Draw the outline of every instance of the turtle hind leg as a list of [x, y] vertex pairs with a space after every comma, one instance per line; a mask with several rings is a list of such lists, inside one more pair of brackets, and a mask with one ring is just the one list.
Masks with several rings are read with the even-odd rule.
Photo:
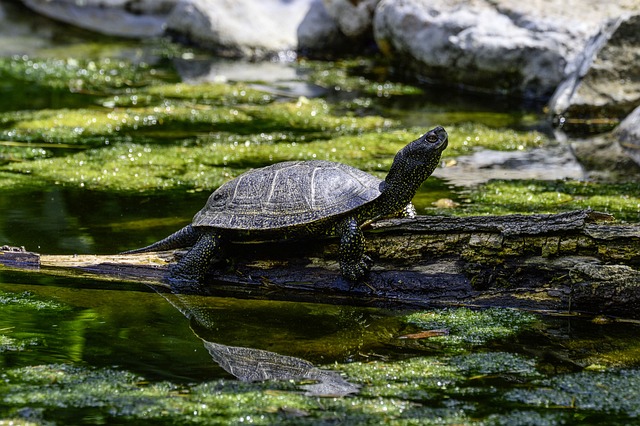
[[357, 281], [364, 277], [369, 271], [373, 262], [370, 257], [364, 253], [365, 241], [363, 232], [354, 217], [349, 217], [342, 222], [338, 228], [338, 232], [340, 237], [340, 246], [339, 250], [340, 262], [340, 267], [343, 277], [351, 281]]
[[222, 247], [221, 235], [211, 232], [203, 232], [198, 240], [182, 259], [176, 264], [170, 267], [170, 279], [173, 284], [185, 284], [202, 282], [212, 260], [220, 257], [222, 252], [221, 245]]

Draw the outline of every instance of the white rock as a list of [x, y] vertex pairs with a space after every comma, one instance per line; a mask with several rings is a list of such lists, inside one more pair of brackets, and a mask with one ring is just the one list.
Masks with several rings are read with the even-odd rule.
[[575, 59], [590, 39], [607, 19], [639, 6], [631, 0], [603, 2], [596, 0], [532, 0], [525, 2], [513, 0], [382, 0], [378, 5], [374, 18], [374, 35], [381, 49], [413, 72], [424, 78], [483, 91], [498, 92], [545, 98], [551, 95], [559, 83], [575, 69]]
[[296, 50], [298, 44], [297, 31], [300, 24], [310, 10], [313, 0], [183, 0], [174, 9], [167, 22], [167, 29], [203, 47], [217, 50], [222, 54], [230, 56], [267, 57], [275, 55], [287, 56]]

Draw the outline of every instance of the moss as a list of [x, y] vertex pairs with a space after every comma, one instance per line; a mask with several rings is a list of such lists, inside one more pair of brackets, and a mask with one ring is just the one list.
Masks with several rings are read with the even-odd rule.
[[[244, 121], [256, 131], [260, 130], [260, 121], [280, 124], [264, 124], [263, 132], [244, 135], [222, 132], [202, 134], [194, 141], [185, 141], [181, 144], [131, 143], [122, 135], [130, 131], [140, 132], [145, 127], [155, 132], [166, 126], [175, 129], [175, 125], [166, 124], [182, 114], [184, 127], [192, 118], [194, 127], [223, 126], [219, 123], [210, 126], [209, 121], [214, 119], [206, 112], [180, 112], [177, 107], [171, 111], [172, 117], [168, 118], [165, 114], [146, 115], [129, 110], [93, 115], [90, 119], [80, 111], [70, 112], [63, 125], [56, 124], [53, 114], [48, 118], [55, 122], [25, 123], [26, 132], [33, 133], [38, 128], [44, 129], [39, 136], [48, 140], [104, 144], [103, 137], [108, 137], [109, 146], [57, 157], [7, 164], [3, 170], [30, 175], [34, 181], [44, 184], [52, 183], [104, 190], [129, 191], [148, 191], [186, 187], [211, 190], [231, 178], [252, 167], [259, 167], [279, 161], [317, 159], [344, 162], [383, 177], [388, 170], [396, 152], [407, 143], [419, 136], [424, 129], [415, 129], [381, 131], [391, 124], [378, 117], [336, 117], [327, 112], [323, 102], [298, 103], [280, 104], [269, 113], [255, 109], [238, 110], [238, 114], [225, 117], [237, 125]], [[450, 138], [452, 142], [444, 155], [448, 157], [450, 148], [454, 153], [462, 146], [454, 128]], [[95, 120], [89, 130], [83, 130], [87, 120]], [[272, 118], [254, 118], [268, 113]], [[162, 137], [169, 138], [173, 134], [169, 132]], [[300, 115], [291, 113], [300, 109]]]
[[471, 204], [467, 210], [471, 213], [480, 213], [503, 214], [517, 212], [527, 213], [532, 212], [539, 213], [564, 211], [588, 208], [613, 214], [617, 219], [636, 221], [640, 220], [640, 197], [636, 195], [638, 187], [634, 184], [615, 184], [572, 181], [538, 181], [524, 180], [522, 181], [492, 181], [480, 186], [472, 191], [470, 195]]
[[450, 334], [429, 339], [429, 343], [437, 343], [454, 350], [461, 350], [473, 345], [482, 345], [494, 340], [499, 340], [514, 336], [531, 326], [537, 321], [537, 316], [517, 310], [493, 308], [482, 310], [473, 310], [466, 308], [457, 308], [420, 312], [409, 315], [405, 320], [409, 323], [414, 324], [424, 329], [447, 329]]
[[35, 59], [24, 56], [18, 56], [11, 58], [0, 58], [0, 78], [6, 85], [9, 81], [15, 84], [34, 84], [41, 87], [57, 89], [65, 89], [75, 92], [83, 92], [88, 91], [102, 93], [107, 93], [129, 87], [138, 87], [150, 84], [158, 81], [157, 72], [152, 70], [149, 66], [142, 63], [138, 64], [133, 64], [127, 61], [108, 58], [94, 59]]
[[207, 104], [224, 105], [249, 104], [267, 104], [273, 102], [273, 96], [263, 91], [252, 88], [242, 84], [217, 83], [197, 84], [191, 84], [179, 83], [181, 84], [163, 85], [159, 85], [151, 87], [142, 92], [158, 99], [178, 99]]
[[85, 418], [89, 412], [95, 418], [104, 421], [119, 419], [143, 421], [156, 421], [169, 424], [176, 423], [235, 424], [239, 423], [262, 424], [312, 424], [339, 421], [344, 424], [378, 424], [383, 421], [395, 424], [410, 424], [419, 421], [423, 425], [425, 420], [438, 414], [436, 424], [442, 423], [443, 419], [460, 421], [465, 418], [455, 409], [421, 407], [416, 404], [396, 398], [374, 397], [336, 398], [317, 399], [292, 392], [295, 388], [289, 383], [247, 383], [223, 381], [208, 382], [192, 387], [178, 387], [168, 382], [146, 383], [144, 379], [130, 373], [111, 369], [94, 369], [58, 364], [45, 365], [8, 370], [0, 389], [11, 390], [4, 399], [5, 403], [15, 407], [26, 406], [44, 409], [42, 416], [46, 419], [50, 413], [60, 415], [60, 409], [64, 409], [68, 416], [81, 412]]
[[540, 373], [536, 370], [536, 360], [512, 353], [504, 352], [486, 352], [484, 353], [473, 353], [455, 356], [451, 358], [449, 362], [456, 367], [458, 371], [463, 372], [466, 376], [470, 376], [475, 380], [480, 375], [484, 376], [500, 374], [504, 375], [511, 374], [523, 377], [541, 377]]
[[446, 152], [447, 156], [455, 156], [467, 154], [480, 149], [487, 149], [505, 151], [524, 150], [542, 146], [550, 143], [548, 137], [541, 133], [536, 131], [521, 131], [505, 128], [492, 128], [479, 123], [466, 123], [447, 127], [450, 137], [450, 144]]
[[[335, 91], [356, 92], [379, 97], [386, 97], [402, 95], [418, 95], [423, 93], [422, 89], [412, 85], [389, 81], [384, 74], [375, 75], [376, 69], [374, 63], [369, 60], [357, 58], [331, 62], [300, 61], [300, 68], [308, 73], [308, 79], [315, 84]], [[369, 74], [366, 78], [363, 73]]]
[[588, 371], [558, 376], [551, 379], [546, 379], [536, 383], [536, 387], [532, 389], [515, 389], [505, 393], [504, 400], [511, 401], [535, 407], [540, 407], [556, 409], [570, 409], [587, 414], [598, 412], [602, 413], [621, 414], [634, 419], [640, 418], [640, 373], [636, 370], [614, 370], [602, 372], [594, 372]]
[[42, 299], [29, 292], [15, 293], [0, 291], [0, 304], [6, 308], [10, 306], [18, 307], [24, 309], [31, 309], [40, 311], [43, 310], [56, 311], [60, 312], [69, 310], [70, 308], [66, 305], [47, 299]]

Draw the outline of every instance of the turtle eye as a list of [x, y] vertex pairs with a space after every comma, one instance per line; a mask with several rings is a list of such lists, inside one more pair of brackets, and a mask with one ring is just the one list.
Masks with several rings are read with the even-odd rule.
[[426, 136], [426, 140], [431, 143], [434, 143], [438, 141], [438, 137], [436, 134], [432, 133], [431, 133]]

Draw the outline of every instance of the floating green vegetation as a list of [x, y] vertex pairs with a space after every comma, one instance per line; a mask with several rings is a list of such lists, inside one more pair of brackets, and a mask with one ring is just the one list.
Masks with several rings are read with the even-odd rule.
[[518, 212], [527, 213], [533, 212], [537, 213], [554, 212], [588, 208], [613, 214], [617, 219], [632, 221], [640, 221], [640, 196], [638, 192], [637, 184], [615, 184], [573, 181], [540, 181], [526, 180], [504, 181], [497, 180], [489, 182], [474, 189], [470, 195], [471, 204], [467, 211], [471, 213], [479, 213], [502, 214]]
[[[13, 351], [23, 351], [27, 343], [19, 341], [16, 339], [3, 334], [0, 334], [0, 349], [0, 353], [4, 352]], [[5, 332], [6, 330], [0, 328], [0, 333]]]
[[550, 143], [549, 138], [540, 132], [534, 131], [519, 131], [511, 129], [501, 128], [492, 128], [482, 124], [476, 123], [463, 123], [463, 124], [448, 126], [447, 129], [450, 135], [450, 143], [446, 152], [448, 156], [455, 156], [468, 154], [481, 149], [487, 149], [503, 151], [525, 150], [546, 145]]
[[[89, 414], [97, 422], [121, 419], [144, 421], [159, 421], [165, 424], [179, 423], [234, 424], [242, 423], [261, 424], [311, 424], [319, 421], [330, 422], [340, 421], [354, 424], [417, 419], [439, 412], [440, 416], [459, 420], [462, 416], [455, 410], [433, 410], [401, 399], [380, 397], [332, 398], [323, 399], [308, 397], [296, 392], [293, 384], [286, 382], [247, 383], [224, 381], [208, 382], [190, 388], [176, 386], [168, 382], [148, 383], [142, 378], [127, 372], [110, 369], [91, 369], [59, 364], [37, 366], [8, 370], [0, 387], [4, 392], [4, 404], [13, 407], [27, 406], [41, 409], [42, 420], [48, 419], [50, 415], [72, 417], [81, 413], [85, 419]], [[21, 412], [16, 408], [5, 414], [16, 418]]]
[[640, 375], [637, 370], [615, 370], [603, 372], [583, 372], [557, 376], [551, 379], [541, 378], [527, 357], [497, 353], [458, 356], [453, 358], [419, 357], [392, 363], [386, 362], [356, 363], [336, 366], [363, 387], [358, 395], [338, 398], [306, 396], [299, 391], [298, 384], [290, 381], [247, 383], [230, 380], [219, 380], [193, 385], [177, 385], [168, 381], [150, 382], [133, 373], [109, 368], [98, 369], [59, 364], [51, 364], [5, 370], [0, 389], [4, 395], [2, 415], [20, 419], [25, 406], [31, 407], [30, 415], [38, 412], [37, 421], [83, 417], [99, 424], [113, 421], [221, 424], [311, 424], [334, 422], [345, 424], [539, 424], [541, 420], [555, 425], [566, 422], [607, 420], [612, 424], [624, 424], [640, 417]]
[[[102, 145], [94, 149], [51, 158], [41, 158], [30, 161], [14, 161], [4, 167], [4, 172], [19, 173], [42, 185], [52, 183], [70, 186], [80, 186], [97, 190], [142, 191], [183, 188], [211, 190], [248, 169], [288, 160], [320, 159], [343, 162], [382, 175], [388, 170], [395, 154], [402, 147], [427, 129], [393, 129], [394, 123], [376, 116], [364, 117], [334, 116], [325, 102], [320, 100], [275, 104], [259, 108], [251, 106], [236, 109], [169, 107], [147, 113], [131, 109], [87, 114], [83, 111], [68, 111], [67, 116], [45, 111], [36, 114], [37, 120], [22, 123], [9, 132], [10, 136], [20, 139], [31, 137], [70, 144], [79, 143]], [[464, 145], [466, 128], [450, 128], [450, 146], [444, 156], [454, 155], [471, 149]], [[158, 143], [158, 136], [170, 140], [178, 128], [204, 131], [194, 139], [183, 139], [181, 143]], [[476, 146], [488, 145], [493, 148], [499, 131], [486, 129], [489, 136], [478, 141]], [[138, 141], [146, 132], [148, 143], [127, 142], [136, 132]], [[508, 138], [513, 145], [529, 143], [516, 135], [516, 140]], [[233, 127], [242, 127], [247, 134], [232, 132]], [[217, 132], [203, 132], [207, 129], [219, 128]], [[162, 136], [161, 129], [168, 129]]]
[[26, 309], [61, 311], [65, 311], [71, 309], [66, 305], [47, 299], [41, 299], [32, 294], [27, 292], [15, 293], [0, 291], [0, 305], [5, 307], [14, 306]]
[[[418, 95], [423, 93], [422, 89], [411, 85], [390, 81], [381, 74], [377, 76], [373, 75], [375, 81], [363, 76], [363, 72], [375, 73], [375, 64], [370, 61], [359, 59], [353, 59], [327, 63], [312, 61], [302, 61], [300, 64], [301, 69], [306, 70], [309, 74], [308, 79], [317, 85], [337, 91], [352, 92], [359, 92], [368, 95], [372, 95], [380, 97], [387, 97], [401, 95]], [[380, 70], [387, 70], [381, 66]]]
[[[43, 358], [47, 358], [46, 354], [33, 350], [34, 347], [50, 345], [57, 348], [63, 348], [62, 352], [67, 359], [76, 361], [81, 360], [84, 346], [83, 331], [88, 323], [95, 319], [93, 312], [88, 310], [78, 312], [68, 305], [46, 298], [42, 298], [28, 292], [19, 293], [0, 291], [0, 353], [20, 351], [25, 352], [23, 359], [27, 362], [37, 362]], [[0, 367], [5, 363], [5, 359], [0, 355]]]
[[448, 334], [431, 338], [429, 342], [435, 342], [455, 350], [467, 348], [471, 345], [483, 345], [490, 341], [504, 339], [516, 335], [534, 324], [538, 320], [535, 315], [520, 311], [511, 309], [492, 308], [484, 310], [474, 310], [466, 308], [448, 309], [420, 312], [409, 315], [406, 319], [409, 323], [414, 324], [426, 330], [437, 329], [447, 330]]
[[520, 403], [536, 407], [556, 409], [569, 409], [581, 412], [587, 424], [589, 415], [606, 421], [606, 414], [622, 414], [634, 419], [640, 418], [640, 372], [636, 370], [613, 370], [602, 372], [592, 372], [588, 371], [572, 374], [562, 375], [549, 379], [540, 380], [533, 383], [534, 387], [525, 389], [513, 389], [505, 394], [504, 399], [508, 401]]
[[[348, 134], [357, 134], [374, 129], [391, 126], [392, 122], [376, 116], [357, 117], [350, 115], [335, 116], [325, 101], [319, 99], [311, 100], [302, 98], [296, 102], [281, 102], [266, 106], [243, 104], [231, 108], [210, 105], [165, 101], [159, 106], [151, 106], [119, 108], [65, 109], [5, 113], [0, 116], [0, 125], [5, 124], [5, 129], [0, 132], [0, 137], [6, 140], [28, 142], [39, 142], [103, 146], [134, 139], [143, 140], [151, 138], [182, 144], [178, 139], [185, 136], [194, 136], [206, 132], [231, 132], [244, 135], [278, 132], [290, 132], [303, 135], [302, 140], [311, 136], [324, 139], [337, 135]], [[237, 89], [237, 96], [242, 97], [243, 89]]]
[[77, 59], [34, 59], [24, 56], [17, 56], [12, 58], [0, 58], [0, 80], [2, 85], [15, 84], [31, 84], [51, 89], [64, 89], [74, 92], [85, 92], [108, 93], [130, 87], [141, 87], [161, 80], [156, 70], [143, 63], [133, 64], [128, 61], [105, 58], [93, 60]]
[[149, 88], [144, 92], [159, 99], [178, 99], [201, 103], [209, 105], [234, 105], [243, 103], [246, 104], [267, 104], [273, 101], [273, 96], [263, 91], [255, 89], [239, 83], [211, 83], [191, 84], [182, 83], [170, 85], [157, 85]]

